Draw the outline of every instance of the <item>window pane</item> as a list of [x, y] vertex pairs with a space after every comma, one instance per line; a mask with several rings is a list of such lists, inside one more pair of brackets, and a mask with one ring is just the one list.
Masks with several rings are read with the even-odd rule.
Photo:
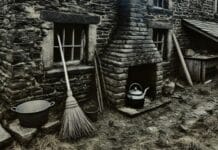
[[65, 46], [64, 57], [65, 55], [65, 61], [67, 61], [71, 60], [72, 50], [71, 46], [70, 48], [66, 48]]
[[81, 50], [81, 48], [79, 47], [75, 47], [74, 50], [74, 60], [80, 60]]
[[158, 0], [154, 0], [154, 6], [158, 6]]
[[54, 48], [54, 60], [53, 58], [54, 62], [60, 62], [61, 60], [60, 52], [59, 48]]
[[62, 28], [60, 24], [56, 24], [58, 25], [55, 25], [54, 36], [54, 45], [57, 46], [58, 46], [58, 43], [57, 36], [59, 33], [61, 41], [62, 44], [63, 36], [63, 26]]
[[81, 45], [81, 40], [82, 28], [83, 30], [82, 26], [77, 25], [76, 27], [75, 25], [75, 45]]
[[73, 31], [72, 27], [74, 26], [70, 25], [66, 25], [65, 30], [65, 45], [72, 45], [72, 29]]
[[158, 2], [158, 6], [161, 7], [162, 7], [163, 0], [159, 0]]

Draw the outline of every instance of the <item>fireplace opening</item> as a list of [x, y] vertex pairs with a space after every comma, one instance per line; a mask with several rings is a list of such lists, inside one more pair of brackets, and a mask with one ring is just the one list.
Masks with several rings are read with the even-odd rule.
[[143, 90], [143, 92], [145, 88], [149, 87], [149, 91], [148, 89], [146, 96], [152, 99], [154, 99], [156, 96], [156, 73], [157, 67], [156, 69], [156, 64], [145, 64], [143, 65], [130, 67], [128, 72], [127, 89], [127, 93], [129, 89], [129, 86], [133, 83], [138, 83], [142, 86]]

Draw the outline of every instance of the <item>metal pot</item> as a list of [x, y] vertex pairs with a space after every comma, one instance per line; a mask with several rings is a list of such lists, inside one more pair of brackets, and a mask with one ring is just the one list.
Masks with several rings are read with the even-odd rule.
[[48, 116], [49, 108], [53, 106], [54, 106], [55, 102], [50, 102], [43, 100], [33, 100], [35, 101], [31, 101], [25, 102], [15, 107], [12, 107], [11, 110], [17, 113], [20, 121], [21, 126], [26, 127], [39, 127], [46, 123], [48, 120]]
[[84, 109], [84, 111], [87, 116], [91, 121], [96, 122], [98, 118], [98, 115], [99, 109], [93, 106], [94, 107], [91, 107]]
[[143, 92], [142, 86], [138, 83], [133, 83], [129, 86], [129, 90], [127, 96], [127, 105], [134, 108], [140, 108], [144, 106], [144, 101], [146, 93], [149, 88], [148, 86]]

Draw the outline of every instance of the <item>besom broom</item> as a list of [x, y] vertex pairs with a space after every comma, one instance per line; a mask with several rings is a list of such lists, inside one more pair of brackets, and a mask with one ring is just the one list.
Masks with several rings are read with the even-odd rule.
[[84, 113], [79, 106], [76, 100], [73, 96], [69, 81], [69, 79], [66, 65], [63, 51], [60, 37], [61, 36], [57, 35], [59, 46], [60, 52], [64, 70], [65, 77], [67, 88], [67, 96], [68, 96], [66, 100], [65, 109], [63, 116], [63, 120], [60, 132], [60, 135], [61, 139], [71, 140], [75, 140], [83, 136], [88, 136], [93, 134], [93, 132], [95, 129], [90, 122], [86, 117]]

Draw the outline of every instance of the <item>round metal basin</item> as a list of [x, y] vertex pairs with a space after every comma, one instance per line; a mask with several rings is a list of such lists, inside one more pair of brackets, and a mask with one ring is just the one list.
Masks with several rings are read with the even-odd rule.
[[54, 106], [55, 102], [50, 102], [43, 100], [33, 100], [35, 101], [31, 101], [25, 102], [15, 107], [13, 107], [10, 109], [18, 114], [19, 121], [20, 119], [20, 124], [25, 127], [38, 127], [44, 124], [48, 121], [48, 116], [49, 108], [53, 106]]

